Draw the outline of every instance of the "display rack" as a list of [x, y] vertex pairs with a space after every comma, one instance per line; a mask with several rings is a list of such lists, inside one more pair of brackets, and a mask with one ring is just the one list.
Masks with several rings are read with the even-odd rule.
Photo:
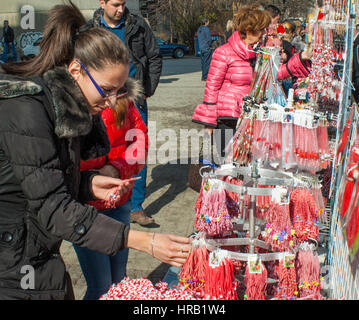
[[[259, 247], [268, 250], [270, 249], [269, 245], [263, 241], [257, 239], [256, 228], [256, 221], [255, 214], [256, 210], [257, 196], [272, 196], [276, 189], [275, 187], [265, 188], [257, 188], [258, 185], [278, 186], [292, 188], [301, 187], [306, 188], [310, 188], [311, 184], [308, 180], [304, 181], [297, 178], [287, 172], [262, 168], [258, 168], [258, 164], [255, 161], [251, 166], [245, 167], [230, 165], [223, 165], [213, 173], [209, 172], [204, 173], [203, 177], [206, 179], [219, 179], [223, 177], [241, 177], [245, 185], [235, 185], [219, 180], [225, 190], [238, 193], [242, 195], [250, 195], [250, 204], [248, 225], [247, 229], [249, 233], [248, 237], [244, 238], [220, 239], [206, 239], [207, 248], [212, 251], [221, 246], [249, 246], [249, 254], [243, 253], [230, 252], [228, 256], [236, 260], [248, 261], [248, 257], [255, 255], [262, 261], [267, 261], [282, 260], [284, 255], [292, 254], [294, 252], [280, 252], [255, 254], [255, 247]], [[244, 225], [246, 221], [244, 221], [240, 224]], [[316, 242], [314, 238], [312, 242]]]
[[[348, 247], [345, 236], [343, 234], [343, 229], [342, 222], [339, 216], [339, 187], [344, 177], [344, 172], [348, 160], [348, 156], [350, 148], [353, 144], [353, 131], [357, 126], [357, 117], [358, 115], [355, 109], [353, 120], [351, 127], [349, 143], [346, 147], [343, 154], [342, 161], [338, 161], [336, 152], [333, 161], [333, 168], [330, 193], [330, 199], [331, 217], [327, 263], [329, 267], [329, 272], [328, 293], [332, 298], [341, 299], [359, 299], [359, 275], [358, 266], [354, 267], [350, 264]], [[352, 104], [351, 97], [352, 84], [351, 82], [353, 51], [353, 40], [355, 20], [356, 19], [355, 6], [358, 1], [348, 1], [347, 6], [345, 26], [346, 26], [346, 32], [345, 53], [343, 75], [341, 83], [341, 91], [337, 125], [336, 146], [337, 151], [339, 142], [351, 111], [348, 107]]]

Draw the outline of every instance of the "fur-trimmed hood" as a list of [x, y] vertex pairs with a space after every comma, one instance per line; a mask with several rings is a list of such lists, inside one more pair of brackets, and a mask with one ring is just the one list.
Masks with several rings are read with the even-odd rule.
[[[47, 90], [43, 90], [43, 85], [45, 85], [49, 92], [48, 98], [52, 103], [50, 110], [54, 112], [55, 126], [55, 133], [60, 138], [71, 138], [79, 136], [83, 136], [89, 134], [93, 125], [92, 116], [89, 111], [87, 103], [79, 87], [65, 67], [59, 67], [46, 72], [41, 79], [37, 78], [26, 78], [0, 73], [0, 99], [5, 99], [18, 97], [24, 95], [35, 95]], [[128, 78], [125, 85], [128, 91], [128, 97], [134, 101], [141, 96], [143, 90], [138, 81]]]

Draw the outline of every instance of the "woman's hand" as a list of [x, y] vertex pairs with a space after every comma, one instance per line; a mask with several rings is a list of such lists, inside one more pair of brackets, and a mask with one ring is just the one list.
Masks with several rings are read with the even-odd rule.
[[313, 54], [313, 49], [312, 45], [307, 45], [305, 49], [302, 53], [302, 56], [301, 56], [303, 60], [310, 60], [312, 58]]
[[122, 180], [110, 177], [99, 175], [93, 177], [91, 186], [93, 195], [98, 199], [108, 201], [110, 200], [110, 195], [116, 193], [121, 196], [129, 191], [133, 186], [135, 182], [130, 179], [126, 180]]
[[120, 171], [112, 165], [111, 164], [107, 164], [99, 170], [100, 175], [106, 176], [114, 178], [120, 178]]
[[181, 267], [186, 260], [189, 254], [191, 247], [189, 238], [187, 238], [171, 234], [167, 234], [155, 233], [153, 239], [153, 249], [151, 243], [151, 254], [157, 259], [165, 263], [172, 265], [176, 267]]
[[151, 255], [162, 262], [169, 264], [176, 267], [181, 267], [186, 260], [189, 254], [191, 247], [189, 238], [179, 236], [171, 234], [153, 233], [149, 233], [133, 230], [131, 229], [129, 232], [127, 246], [128, 248], [132, 248], [141, 251], [145, 252]]

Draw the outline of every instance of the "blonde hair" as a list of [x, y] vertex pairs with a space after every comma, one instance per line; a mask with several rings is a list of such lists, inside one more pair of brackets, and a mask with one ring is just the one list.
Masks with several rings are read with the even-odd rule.
[[235, 16], [235, 20], [234, 25], [235, 28], [239, 33], [242, 39], [246, 38], [246, 31], [253, 32], [260, 31], [266, 29], [270, 25], [271, 21], [271, 17], [269, 13], [260, 6], [256, 5], [247, 5], [249, 6], [244, 6], [240, 8]]
[[227, 32], [232, 31], [232, 30], [234, 26], [233, 20], [228, 20], [226, 26], [226, 30]]

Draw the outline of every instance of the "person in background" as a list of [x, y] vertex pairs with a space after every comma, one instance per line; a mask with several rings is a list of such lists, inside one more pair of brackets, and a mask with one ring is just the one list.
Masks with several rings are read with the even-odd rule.
[[281, 16], [281, 12], [279, 8], [274, 5], [267, 5], [263, 8], [270, 14], [271, 18], [271, 25], [277, 25], [279, 22]]
[[2, 60], [4, 63], [8, 61], [8, 58], [9, 48], [11, 48], [12, 56], [12, 61], [16, 62], [17, 60], [17, 54], [15, 46], [15, 37], [13, 29], [10, 26], [8, 20], [4, 20], [3, 38], [3, 42], [4, 50], [2, 56]]
[[283, 37], [281, 38], [293, 44], [292, 42], [294, 38], [296, 35], [296, 25], [293, 21], [289, 20], [287, 20], [283, 22], [283, 25], [285, 29], [285, 33]]
[[[243, 99], [249, 92], [253, 76], [253, 67], [256, 56], [253, 46], [257, 44], [262, 40], [267, 28], [271, 22], [271, 18], [268, 13], [257, 6], [243, 6], [237, 13], [235, 23], [236, 30], [227, 43], [221, 46], [214, 51], [205, 89], [203, 102], [196, 107], [192, 119], [193, 122], [203, 125], [207, 128], [207, 132], [212, 135], [213, 129], [217, 129], [213, 137], [216, 148], [222, 159], [225, 155], [225, 148], [232, 137], [238, 120], [242, 113], [242, 107]], [[291, 76], [306, 77], [309, 73], [307, 65], [307, 60], [311, 58], [311, 54], [307, 52], [302, 52], [299, 54], [295, 55], [285, 64], [279, 66], [278, 76], [278, 80], [282, 80]]]
[[[126, 90], [124, 91], [123, 96], [118, 99], [114, 109], [107, 108], [101, 112], [101, 116], [104, 122], [110, 142], [111, 149], [108, 155], [102, 157], [81, 162], [81, 170], [99, 170], [99, 174], [121, 179], [129, 179], [140, 172], [145, 165], [148, 149], [148, 143], [147, 128], [142, 119], [133, 101], [140, 95], [141, 89], [137, 81], [128, 78], [125, 85]], [[112, 283], [119, 283], [126, 275], [126, 269], [128, 258], [129, 249], [126, 248], [118, 252], [113, 256], [110, 256], [75, 245], [74, 248], [87, 284], [87, 290], [83, 300], [96, 300], [106, 293]], [[130, 224], [131, 198], [132, 190], [130, 190], [121, 196], [113, 205], [114, 208], [109, 208], [104, 201], [99, 200], [90, 202], [87, 204], [92, 205], [102, 213], [129, 226]], [[126, 134], [132, 136], [134, 133], [134, 139], [130, 141], [126, 138]]]
[[210, 30], [208, 26], [210, 22], [208, 18], [203, 18], [202, 23], [202, 25], [198, 28], [197, 32], [197, 36], [200, 53], [201, 60], [202, 76], [201, 80], [206, 82], [207, 78], [209, 69], [211, 61], [213, 51], [212, 48], [212, 39]]
[[[93, 18], [89, 23], [95, 26], [107, 29], [112, 32], [124, 43], [130, 54], [131, 59], [130, 64], [129, 76], [139, 81], [144, 90], [144, 94], [140, 97], [136, 99], [135, 103], [146, 126], [148, 125], [148, 108], [147, 99], [153, 95], [158, 85], [162, 69], [162, 58], [157, 41], [149, 25], [141, 16], [131, 13], [126, 6], [126, 0], [99, 0], [100, 8], [94, 12]], [[131, 213], [130, 220], [143, 226], [147, 226], [155, 223], [154, 218], [147, 216], [144, 210], [143, 205], [146, 195], [147, 164], [136, 177], [142, 177], [135, 182], [131, 199]]]
[[[111, 201], [115, 195], [121, 198], [132, 186], [133, 182], [102, 175], [96, 171], [80, 171], [80, 161], [106, 156], [110, 150], [110, 142], [100, 112], [108, 107], [114, 107], [118, 99], [123, 96], [129, 69], [129, 58], [127, 50], [114, 34], [102, 28], [89, 27], [80, 10], [71, 1], [69, 5], [57, 5], [50, 10], [44, 28], [40, 51], [36, 57], [27, 61], [2, 64], [0, 74], [0, 221], [0, 299], [27, 300], [73, 299], [72, 285], [60, 252], [62, 240], [108, 255], [113, 255], [125, 248], [131, 248], [145, 252], [163, 262], [179, 267], [186, 261], [190, 248], [190, 239], [169, 234], [136, 231], [118, 221], [98, 212], [96, 208], [85, 203], [98, 200]], [[23, 284], [23, 266], [33, 267], [34, 281], [28, 286]]]
[[281, 15], [281, 12], [279, 8], [273, 5], [266, 5], [268, 6], [264, 6], [264, 8], [271, 18], [271, 22], [268, 28], [265, 41], [265, 45], [268, 46], [280, 46], [280, 40], [278, 36], [278, 32], [277, 29]]
[[[282, 40], [282, 46], [280, 50], [280, 57], [281, 55], [280, 63], [282, 64], [286, 64], [292, 57], [295, 52], [295, 50], [291, 43], [285, 40]], [[283, 89], [285, 93], [285, 94], [288, 98], [288, 95], [289, 89], [293, 87], [293, 84], [296, 80], [295, 76], [294, 78], [290, 77], [285, 79], [282, 82]]]
[[229, 19], [227, 22], [226, 26], [225, 37], [226, 38], [225, 41], [228, 42], [228, 40], [232, 34], [233, 34], [234, 30], [233, 20]]
[[294, 22], [296, 25], [296, 31], [291, 42], [292, 46], [294, 46], [296, 52], [302, 51], [305, 50], [306, 44], [303, 40], [303, 27], [300, 21], [296, 21]]

